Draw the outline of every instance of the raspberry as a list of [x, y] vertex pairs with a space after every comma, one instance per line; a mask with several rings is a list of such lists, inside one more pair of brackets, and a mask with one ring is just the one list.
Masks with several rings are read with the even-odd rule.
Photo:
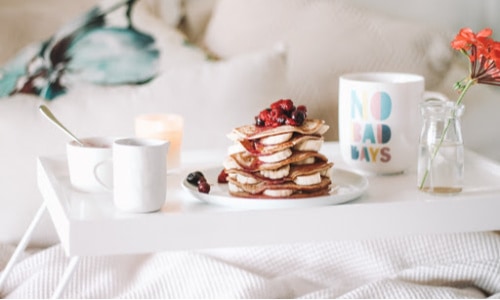
[[209, 184], [205, 181], [199, 181], [198, 184], [198, 191], [202, 193], [207, 193], [207, 195], [210, 191], [210, 184]]
[[297, 124], [295, 120], [291, 118], [287, 118], [285, 124], [287, 125], [296, 126]]
[[223, 170], [219, 173], [218, 178], [218, 183], [227, 183], [228, 181], [227, 179], [228, 175], [225, 170], [226, 169], [221, 169]]
[[273, 107], [275, 108], [271, 108], [271, 110], [269, 114], [271, 119], [275, 120], [282, 116], [283, 115], [283, 111], [278, 107]]
[[255, 124], [260, 127], [263, 126], [267, 126], [268, 120], [269, 120], [271, 119], [270, 114], [270, 109], [266, 109], [261, 111], [258, 116], [255, 117]]
[[269, 118], [270, 118], [270, 111], [266, 110], [264, 110], [259, 113], [259, 118], [265, 121], [266, 120]]
[[290, 112], [294, 109], [294, 105], [292, 100], [288, 99], [281, 99], [271, 104], [271, 109], [275, 108], [279, 108], [285, 112]]
[[305, 120], [307, 116], [307, 111], [306, 106], [302, 105], [295, 107], [291, 99], [281, 99], [269, 105], [270, 107], [260, 112], [258, 116], [255, 117], [255, 125], [261, 127], [275, 127], [283, 125], [300, 126]]
[[202, 183], [206, 183], [207, 181], [205, 177], [200, 177], [198, 181], [197, 180], [197, 185], [200, 185]]

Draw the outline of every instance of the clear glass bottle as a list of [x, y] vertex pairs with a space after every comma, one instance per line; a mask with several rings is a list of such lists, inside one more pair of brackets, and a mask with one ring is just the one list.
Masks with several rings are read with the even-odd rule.
[[421, 112], [423, 119], [423, 125], [420, 137], [419, 148], [417, 183], [420, 190], [426, 192], [437, 194], [455, 194], [462, 191], [464, 176], [464, 149], [461, 128], [461, 122], [460, 118], [463, 113], [464, 108], [463, 104], [457, 106], [454, 102], [437, 99], [429, 99], [421, 104]]

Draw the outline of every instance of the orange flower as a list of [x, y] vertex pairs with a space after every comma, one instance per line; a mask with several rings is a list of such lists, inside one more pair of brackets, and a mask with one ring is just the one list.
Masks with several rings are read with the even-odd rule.
[[482, 30], [476, 34], [469, 28], [462, 28], [459, 32], [455, 38], [451, 43], [452, 48], [456, 50], [463, 50], [468, 51], [472, 45], [476, 45], [485, 43], [487, 39], [491, 36], [492, 32], [491, 28], [486, 28]]
[[468, 88], [476, 83], [479, 83], [493, 85], [500, 85], [500, 71], [498, 67], [500, 66], [500, 43], [490, 38], [492, 31], [490, 28], [486, 28], [480, 31], [476, 34], [469, 28], [462, 28], [451, 43], [452, 48], [459, 51], [468, 57], [470, 64], [470, 73], [468, 77], [456, 84], [457, 89], [461, 94], [459, 98], [460, 103]]
[[491, 58], [495, 63], [497, 67], [500, 67], [500, 42], [494, 42], [494, 44], [492, 46], [491, 54]]

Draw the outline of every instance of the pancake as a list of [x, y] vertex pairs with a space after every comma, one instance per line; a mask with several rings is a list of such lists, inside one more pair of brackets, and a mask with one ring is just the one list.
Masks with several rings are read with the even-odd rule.
[[232, 169], [242, 169], [246, 170], [250, 172], [254, 171], [267, 170], [273, 170], [278, 169], [286, 165], [295, 164], [299, 164], [304, 161], [310, 158], [314, 158], [314, 162], [323, 161], [325, 162], [328, 161], [327, 157], [320, 153], [312, 151], [292, 151], [292, 155], [285, 159], [277, 162], [271, 163], [264, 163], [258, 158], [260, 157], [247, 152], [242, 152], [234, 154], [228, 157], [224, 163], [226, 169], [226, 173], [230, 173]]
[[[293, 193], [284, 197], [289, 198], [298, 198], [315, 197], [328, 194], [330, 190], [331, 180], [325, 176], [320, 183], [306, 186], [298, 185], [292, 182], [285, 183], [278, 185], [267, 184], [264, 182], [255, 185], [243, 184], [230, 178], [229, 179], [230, 191], [231, 195], [238, 197], [255, 198], [283, 198], [280, 196], [275, 197], [264, 194], [265, 191], [274, 190], [289, 190]], [[232, 190], [233, 188], [231, 185], [237, 186], [238, 190]]]
[[334, 164], [328, 161], [327, 157], [319, 152], [324, 141], [323, 135], [329, 128], [322, 119], [306, 119], [306, 109], [303, 105], [296, 108], [290, 99], [282, 99], [272, 104], [255, 117], [257, 123], [250, 125], [245, 125], [235, 128], [227, 135], [235, 144], [229, 148], [229, 153], [224, 162], [224, 171], [227, 175], [230, 194], [236, 197], [267, 198], [299, 198], [312, 197], [329, 194], [332, 182], [331, 177], [331, 169]]
[[[323, 143], [324, 139], [322, 136], [308, 135], [298, 134], [294, 134], [290, 139], [284, 142], [276, 144], [267, 145], [260, 142], [260, 139], [243, 140], [236, 142], [240, 144], [245, 151], [257, 155], [263, 155], [275, 153], [283, 150], [288, 148], [292, 148], [302, 150], [318, 151]], [[315, 142], [315, 146], [308, 146], [308, 144], [311, 144]]]
[[300, 133], [306, 135], [323, 135], [329, 128], [323, 120], [315, 119], [308, 119], [300, 126], [282, 125], [282, 126], [266, 128], [268, 127], [261, 127], [254, 125], [246, 125], [233, 129], [231, 133], [228, 134], [228, 137], [232, 140], [251, 140], [258, 139], [269, 136], [292, 132]]

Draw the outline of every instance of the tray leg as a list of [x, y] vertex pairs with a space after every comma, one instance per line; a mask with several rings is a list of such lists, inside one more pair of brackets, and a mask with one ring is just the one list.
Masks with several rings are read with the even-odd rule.
[[2, 273], [0, 279], [0, 291], [8, 276], [17, 262], [21, 254], [26, 248], [30, 240], [35, 229], [42, 217], [47, 208], [45, 201], [44, 201], [35, 215], [35, 216], [20, 241], [14, 252]]
[[75, 257], [71, 257], [70, 261], [67, 267], [66, 268], [64, 273], [52, 296], [51, 298], [54, 299], [60, 298], [60, 297], [62, 293], [65, 289], [75, 270], [80, 258], [79, 256], [73, 256]]

